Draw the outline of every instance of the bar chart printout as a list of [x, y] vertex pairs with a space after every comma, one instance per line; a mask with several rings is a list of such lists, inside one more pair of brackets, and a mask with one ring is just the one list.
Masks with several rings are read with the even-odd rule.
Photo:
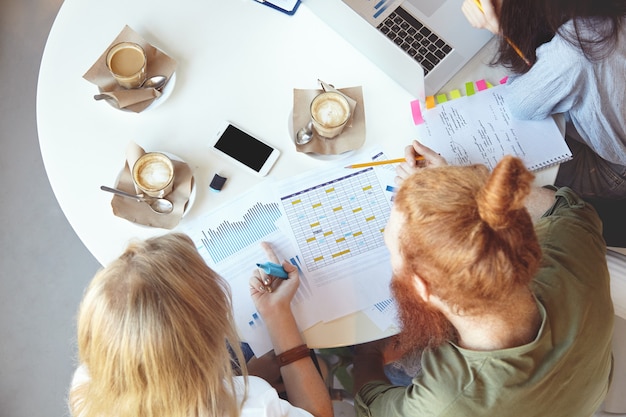
[[215, 229], [202, 230], [201, 242], [213, 264], [217, 264], [229, 257], [234, 255], [245, 248], [261, 240], [277, 230], [275, 223], [282, 215], [279, 207], [277, 203], [272, 203], [266, 204], [258, 202], [243, 215], [242, 221], [231, 221], [225, 220]]
[[390, 210], [390, 203], [373, 167], [355, 171], [338, 170], [329, 180], [317, 182], [305, 179], [300, 181], [292, 179], [284, 186], [279, 186], [280, 200], [292, 234], [292, 239], [302, 257], [303, 267], [318, 299], [331, 300], [341, 294], [339, 304], [321, 312], [327, 321], [364, 309], [389, 296], [388, 286], [391, 275], [388, 252], [384, 244], [383, 234]]
[[[187, 232], [194, 241], [198, 250], [209, 266], [229, 282], [232, 294], [234, 312], [239, 332], [243, 339], [248, 342], [255, 353], [261, 355], [271, 350], [272, 346], [262, 319], [256, 310], [250, 296], [249, 281], [256, 262], [268, 261], [267, 256], [260, 246], [261, 240], [270, 242], [280, 259], [289, 259], [293, 264], [298, 265], [298, 258], [289, 239], [279, 229], [276, 224], [283, 215], [277, 201], [259, 192], [248, 192], [230, 204], [225, 205], [210, 213], [194, 220], [192, 224], [187, 225]], [[310, 311], [314, 307], [312, 292], [306, 279], [301, 276], [301, 284], [294, 298], [292, 306], [298, 325], [305, 330], [318, 321]]]

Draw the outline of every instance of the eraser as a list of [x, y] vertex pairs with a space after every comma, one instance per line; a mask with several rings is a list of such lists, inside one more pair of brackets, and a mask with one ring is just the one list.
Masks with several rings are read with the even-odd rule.
[[209, 186], [212, 191], [219, 192], [223, 187], [227, 179], [227, 178], [223, 177], [218, 174], [215, 174]]

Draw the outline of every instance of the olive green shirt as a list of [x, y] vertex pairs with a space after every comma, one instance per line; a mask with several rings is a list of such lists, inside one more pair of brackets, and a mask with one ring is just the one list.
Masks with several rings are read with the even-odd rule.
[[450, 343], [423, 353], [421, 371], [408, 387], [393, 386], [383, 381], [373, 381], [363, 386], [356, 398], [355, 405], [358, 416], [447, 416], [451, 417], [488, 416], [559, 417], [592, 416], [601, 404], [608, 388], [612, 366], [611, 343], [614, 317], [605, 254], [606, 247], [601, 235], [601, 223], [594, 210], [566, 187], [557, 191], [554, 205], [535, 226], [543, 254], [541, 267], [534, 280], [533, 288], [543, 322], [536, 338], [532, 343], [514, 348], [483, 352], [467, 350]]

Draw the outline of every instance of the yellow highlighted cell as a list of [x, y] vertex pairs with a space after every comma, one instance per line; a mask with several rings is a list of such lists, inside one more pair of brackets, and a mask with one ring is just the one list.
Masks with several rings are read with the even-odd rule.
[[333, 188], [330, 188], [325, 191], [327, 193], [334, 192], [335, 190], [334, 186]]
[[364, 186], [363, 191], [367, 191], [372, 189], [372, 187], [373, 186], [369, 185], [365, 187]]
[[322, 256], [317, 257], [313, 258], [314, 262], [317, 262], [322, 260], [325, 258]]
[[325, 237], [333, 234], [333, 232], [331, 231], [327, 232], [326, 232], [322, 235]]
[[351, 250], [347, 249], [346, 250], [336, 253], [331, 256], [334, 258], [339, 257], [344, 255], [350, 253], [350, 251]]
[[336, 239], [336, 243], [340, 243], [345, 241], [346, 240], [345, 237], [340, 237], [342, 238]]
[[353, 213], [356, 213], [362, 211], [362, 209], [360, 206], [359, 208], [353, 209]]
[[292, 201], [291, 205], [292, 204], [293, 205], [298, 204], [302, 202], [299, 198], [298, 200], [296, 200]]
[[322, 204], [320, 203], [315, 203], [317, 204], [313, 204], [312, 207], [313, 208], [317, 208], [322, 206]]
[[339, 211], [343, 209], [342, 206], [341, 206], [334, 208], [333, 211]]
[[310, 238], [309, 238], [305, 241], [308, 243], [312, 242], [316, 240], [316, 237], [312, 237]]
[[361, 231], [353, 233], [353, 236], [359, 236], [363, 234], [363, 233], [364, 232]]
[[375, 219], [375, 216], [370, 216], [372, 217], [368, 217], [367, 216], [366, 221], [369, 221], [367, 222], [371, 221]]
[[311, 224], [310, 225], [311, 228], [319, 226], [321, 224], [318, 222]]

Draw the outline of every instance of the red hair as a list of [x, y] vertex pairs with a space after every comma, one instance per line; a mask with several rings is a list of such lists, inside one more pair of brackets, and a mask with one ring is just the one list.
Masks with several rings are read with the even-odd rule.
[[395, 207], [404, 217], [399, 246], [407, 272], [419, 275], [428, 286], [430, 292], [458, 310], [467, 313], [478, 314], [497, 304], [506, 303], [510, 295], [521, 287], [528, 287], [539, 266], [541, 252], [530, 216], [524, 206], [533, 178], [518, 158], [506, 156], [495, 168], [491, 175], [484, 165], [450, 166], [421, 170], [405, 180], [395, 199]]

